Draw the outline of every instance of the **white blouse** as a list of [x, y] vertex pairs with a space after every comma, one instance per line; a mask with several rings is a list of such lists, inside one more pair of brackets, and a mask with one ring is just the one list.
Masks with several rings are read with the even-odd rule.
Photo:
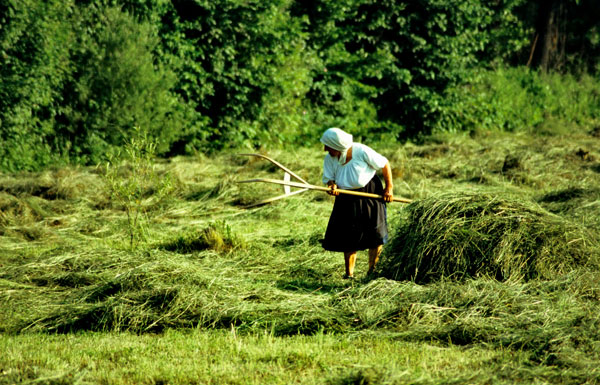
[[372, 179], [377, 170], [381, 169], [388, 163], [388, 159], [378, 153], [369, 147], [359, 143], [352, 144], [352, 157], [350, 161], [344, 165], [340, 164], [338, 158], [332, 157], [328, 154], [325, 155], [323, 170], [323, 183], [326, 184], [330, 181], [334, 181], [339, 189], [355, 189], [363, 187]]

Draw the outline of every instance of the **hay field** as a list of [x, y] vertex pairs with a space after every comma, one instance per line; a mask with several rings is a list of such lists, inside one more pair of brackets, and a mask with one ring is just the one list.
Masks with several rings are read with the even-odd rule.
[[[267, 206], [247, 209], [248, 204], [282, 193], [277, 186], [235, 182], [254, 177], [281, 177], [280, 172], [267, 162], [227, 153], [156, 161], [153, 171], [133, 200], [115, 193], [103, 168], [60, 168], [34, 174], [0, 174], [0, 352], [0, 383], [74, 384], [79, 383], [133, 384], [202, 383], [256, 384], [531, 383], [600, 383], [600, 129], [535, 134], [477, 133], [470, 135], [438, 135], [418, 144], [371, 144], [391, 160], [394, 171], [395, 194], [415, 200], [411, 205], [387, 205], [391, 236], [375, 275], [366, 278], [367, 252], [359, 253], [356, 281], [343, 280], [343, 256], [321, 250], [320, 243], [333, 202], [327, 194], [310, 191]], [[309, 148], [267, 153], [310, 182], [319, 185], [323, 152], [317, 144]], [[118, 182], [131, 180], [133, 167], [125, 163], [113, 176]]]

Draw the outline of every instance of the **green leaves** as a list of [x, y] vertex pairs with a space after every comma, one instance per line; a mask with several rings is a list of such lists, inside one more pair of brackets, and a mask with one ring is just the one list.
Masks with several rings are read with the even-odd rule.
[[0, 26], [0, 167], [6, 169], [33, 169], [57, 160], [57, 156], [49, 151], [48, 137], [53, 133], [52, 120], [58, 111], [53, 101], [59, 97], [58, 86], [65, 78], [71, 69], [68, 59], [67, 47], [72, 38], [69, 29], [57, 20], [68, 16], [70, 8], [68, 3], [57, 1], [40, 2], [27, 0], [3, 2], [0, 8], [3, 15]]
[[[195, 0], [191, 1], [141, 0], [64, 1], [10, 0], [0, 3], [0, 168], [12, 170], [40, 168], [56, 162], [98, 163], [104, 160], [105, 154], [129, 141], [134, 125], [145, 127], [157, 143], [157, 155], [174, 155], [242, 146], [249, 147], [289, 146], [314, 141], [325, 126], [342, 126], [362, 141], [379, 137], [402, 139], [438, 130], [459, 131], [479, 119], [466, 111], [481, 111], [457, 91], [479, 81], [476, 69], [500, 68], [506, 63], [527, 63], [537, 5], [523, 0], [508, 0], [500, 2], [433, 0], [399, 2], [391, 0], [267, 0]], [[569, 35], [581, 37], [581, 45], [571, 37], [566, 40], [565, 68], [591, 73], [598, 70], [599, 40], [592, 2], [571, 0], [564, 3], [575, 22], [568, 24]], [[506, 123], [514, 128], [524, 119], [538, 125], [544, 114], [523, 118], [505, 111], [514, 121]]]
[[9, 17], [4, 19], [0, 34], [0, 46], [7, 60], [0, 70], [0, 158], [4, 169], [34, 169], [65, 159], [82, 163], [99, 163], [110, 148], [121, 145], [130, 134], [131, 127], [137, 124], [147, 127], [152, 136], [159, 140], [158, 153], [165, 153], [171, 148], [171, 144], [186, 132], [185, 117], [190, 111], [172, 90], [175, 82], [175, 73], [156, 60], [154, 53], [158, 45], [156, 26], [137, 20], [121, 8], [95, 3], [91, 5], [77, 5], [72, 1], [54, 1], [48, 2], [27, 1], [8, 3]]
[[[98, 163], [107, 149], [125, 142], [131, 133], [131, 127], [138, 125], [146, 127], [151, 135], [160, 141], [156, 152], [163, 153], [169, 150], [170, 144], [180, 136], [185, 108], [171, 90], [175, 81], [174, 73], [160, 64], [155, 64], [153, 52], [158, 44], [155, 28], [147, 23], [139, 22], [119, 8], [90, 6], [78, 9], [75, 17], [81, 23], [75, 28], [81, 42], [70, 58], [78, 69], [64, 86], [65, 92], [63, 100], [64, 110], [60, 117], [63, 124], [57, 125], [57, 134], [78, 148], [80, 153], [73, 154], [87, 162]], [[96, 143], [89, 142], [94, 135], [98, 134]]]
[[[439, 126], [444, 112], [439, 101], [446, 87], [462, 82], [468, 74], [467, 69], [476, 64], [476, 53], [483, 49], [487, 40], [486, 28], [489, 22], [489, 9], [477, 1], [448, 1], [432, 0], [419, 2], [399, 3], [391, 1], [347, 0], [341, 5], [331, 5], [327, 2], [318, 2], [295, 11], [305, 13], [312, 18], [308, 25], [309, 39], [317, 51], [322, 52], [325, 67], [335, 69], [339, 78], [349, 79], [337, 84], [338, 93], [330, 91], [333, 85], [330, 80], [325, 87], [324, 83], [314, 82], [310, 101], [327, 110], [329, 102], [325, 102], [323, 98], [333, 101], [343, 95], [345, 104], [354, 105], [368, 102], [377, 113], [367, 124], [366, 132], [376, 131], [382, 123], [395, 127], [394, 136], [427, 132]], [[358, 84], [350, 93], [343, 94], [342, 84]], [[329, 113], [335, 116], [338, 112], [330, 109]]]
[[[173, 12], [169, 16], [175, 28], [163, 37], [170, 41], [174, 35], [183, 36], [182, 45], [173, 48], [183, 56], [186, 63], [194, 63], [179, 68], [177, 88], [183, 93], [185, 98], [195, 104], [196, 112], [207, 119], [207, 123], [211, 128], [198, 145], [213, 147], [220, 147], [256, 141], [272, 130], [269, 123], [285, 112], [292, 113], [297, 119], [299, 115], [298, 103], [293, 100], [304, 93], [305, 76], [299, 56], [302, 45], [302, 36], [299, 32], [298, 21], [291, 20], [286, 10], [289, 1], [282, 0], [269, 2], [220, 0], [222, 1], [199, 1], [174, 4]], [[274, 118], [272, 105], [266, 103], [274, 101], [275, 94], [278, 101], [290, 101], [276, 111], [278, 116]]]

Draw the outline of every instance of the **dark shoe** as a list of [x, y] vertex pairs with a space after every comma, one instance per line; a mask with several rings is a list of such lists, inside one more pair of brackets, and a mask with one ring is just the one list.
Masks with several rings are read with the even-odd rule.
[[353, 280], [355, 278], [352, 274], [352, 276], [350, 275], [346, 275], [348, 274], [344, 275], [343, 279], [348, 279]]

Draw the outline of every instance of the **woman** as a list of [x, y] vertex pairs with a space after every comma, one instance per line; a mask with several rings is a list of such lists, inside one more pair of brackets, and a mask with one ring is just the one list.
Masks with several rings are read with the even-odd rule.
[[[353, 143], [351, 135], [338, 128], [329, 128], [323, 135], [320, 140], [324, 145], [324, 150], [328, 152], [324, 159], [323, 176], [323, 182], [331, 188], [330, 194], [336, 196], [334, 205], [323, 242], [324, 249], [331, 251], [339, 251], [344, 253], [345, 265], [346, 272], [344, 278], [353, 278], [357, 251], [369, 249], [369, 267], [368, 274], [372, 273], [379, 258], [383, 244], [387, 242], [388, 235], [386, 206], [384, 202], [391, 202], [393, 198], [393, 187], [391, 167], [387, 159], [369, 147], [359, 143]], [[339, 194], [338, 188], [377, 194], [384, 197], [383, 201], [369, 198], [363, 198], [351, 195]], [[381, 168], [385, 183], [385, 189], [376, 173]]]

